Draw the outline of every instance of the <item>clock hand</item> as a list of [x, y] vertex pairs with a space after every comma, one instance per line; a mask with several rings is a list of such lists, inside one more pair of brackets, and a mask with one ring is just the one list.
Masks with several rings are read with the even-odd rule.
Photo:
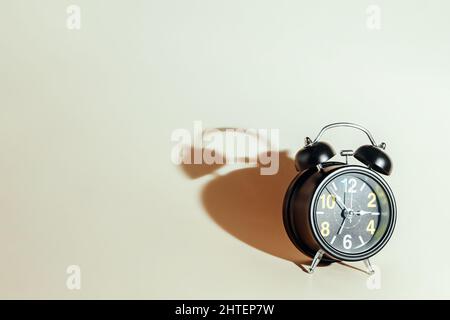
[[[353, 193], [350, 193], [350, 207], [352, 211], [353, 209]], [[349, 216], [350, 223], [352, 223], [352, 217], [354, 213], [353, 211], [353, 214]]]
[[341, 210], [345, 210], [345, 207], [341, 206], [344, 204], [342, 202], [337, 200], [337, 196], [334, 192], [330, 191], [326, 186], [325, 189], [330, 195], [331, 195], [335, 198], [336, 202], [341, 209]]
[[351, 193], [350, 196], [350, 207], [353, 208], [353, 193]]
[[331, 191], [327, 188], [326, 189], [331, 195], [335, 197], [336, 202], [341, 209], [343, 210], [350, 211], [350, 210], [345, 204], [339, 196], [335, 193]]
[[346, 192], [344, 189], [343, 200], [344, 205], [345, 207], [346, 199]]
[[[352, 210], [348, 208], [339, 196], [335, 193], [331, 191], [327, 188], [325, 188], [331, 195], [335, 197], [336, 202], [341, 209], [343, 210], [345, 215], [341, 225], [339, 229], [337, 234], [341, 234], [342, 231], [344, 227], [346, 221], [348, 217], [347, 213], [351, 211]], [[345, 197], [345, 192], [344, 195]]]
[[341, 234], [342, 231], [344, 226], [347, 219], [347, 216], [345, 216], [339, 230], [338, 231], [337, 235], [338, 233], [338, 235]]

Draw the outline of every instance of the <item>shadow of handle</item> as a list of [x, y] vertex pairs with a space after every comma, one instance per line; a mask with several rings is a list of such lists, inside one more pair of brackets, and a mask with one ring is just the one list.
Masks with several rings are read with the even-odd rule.
[[[287, 156], [287, 152], [278, 153], [279, 165], [278, 173], [271, 175], [260, 175], [261, 164], [254, 167], [236, 170], [222, 176], [216, 176], [202, 188], [202, 202], [210, 217], [221, 227], [236, 238], [253, 247], [275, 256], [300, 264], [308, 263], [311, 259], [299, 251], [292, 243], [288, 237], [284, 228], [282, 216], [282, 206], [285, 193], [290, 182], [297, 173], [294, 165], [294, 161]], [[189, 177], [194, 178], [204, 174], [213, 173], [221, 165], [214, 167], [204, 164], [183, 164], [183, 170]]]

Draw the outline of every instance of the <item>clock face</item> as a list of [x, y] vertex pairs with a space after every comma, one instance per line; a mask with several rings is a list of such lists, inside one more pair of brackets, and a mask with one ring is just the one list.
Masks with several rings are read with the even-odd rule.
[[321, 188], [315, 200], [313, 215], [317, 233], [326, 245], [334, 250], [346, 255], [361, 254], [376, 247], [389, 231], [390, 227], [393, 223], [392, 211], [393, 205], [393, 199], [389, 195], [387, 188], [377, 179], [371, 175], [356, 171], [354, 172], [343, 172], [328, 180]]

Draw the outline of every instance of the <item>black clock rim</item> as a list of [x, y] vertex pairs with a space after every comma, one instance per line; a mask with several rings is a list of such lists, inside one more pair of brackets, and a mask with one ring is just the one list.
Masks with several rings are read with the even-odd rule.
[[[395, 197], [390, 187], [384, 179], [378, 174], [372, 170], [366, 167], [355, 165], [349, 165], [339, 168], [332, 172], [324, 178], [316, 189], [311, 200], [310, 213], [310, 227], [313, 232], [313, 236], [324, 252], [332, 258], [341, 261], [359, 261], [367, 259], [379, 252], [387, 243], [390, 239], [395, 228], [397, 216], [397, 211]], [[381, 185], [388, 196], [391, 213], [387, 231], [375, 246], [363, 252], [355, 254], [341, 252], [330, 245], [322, 238], [318, 231], [317, 219], [314, 213], [317, 205], [317, 197], [329, 181], [345, 173], [358, 173], [367, 174]]]
[[[292, 191], [296, 188], [299, 181], [307, 179], [309, 176], [305, 177], [306, 172], [301, 172], [292, 180], [285, 195], [283, 203], [283, 214], [282, 212], [283, 220], [283, 224], [287, 233], [287, 234], [291, 241], [298, 250], [308, 257], [313, 258], [317, 251], [313, 251], [310, 247], [300, 240], [298, 234], [294, 231], [291, 219], [290, 210], [291, 200], [294, 195]], [[325, 256], [321, 259], [321, 263], [329, 264], [338, 261], [331, 258]], [[329, 165], [344, 164], [339, 162], [325, 163], [324, 167]]]

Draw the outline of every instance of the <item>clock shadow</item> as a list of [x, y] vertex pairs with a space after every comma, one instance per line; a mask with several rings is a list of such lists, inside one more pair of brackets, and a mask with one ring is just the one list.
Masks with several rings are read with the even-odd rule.
[[[207, 175], [212, 175], [212, 179], [203, 186], [201, 192], [201, 201], [211, 219], [229, 234], [243, 242], [257, 249], [277, 257], [293, 262], [305, 271], [304, 264], [310, 264], [311, 258], [299, 251], [290, 240], [283, 225], [282, 208], [285, 193], [291, 181], [297, 174], [293, 159], [289, 158], [286, 151], [278, 152], [279, 170], [275, 175], [261, 175], [261, 170], [263, 166], [259, 163], [253, 167], [238, 169], [222, 175], [215, 173], [224, 165], [190, 164], [182, 164], [181, 168], [189, 178], [194, 179]], [[276, 156], [276, 152], [272, 151], [272, 157]], [[191, 148], [191, 152], [195, 152], [195, 148]]]

